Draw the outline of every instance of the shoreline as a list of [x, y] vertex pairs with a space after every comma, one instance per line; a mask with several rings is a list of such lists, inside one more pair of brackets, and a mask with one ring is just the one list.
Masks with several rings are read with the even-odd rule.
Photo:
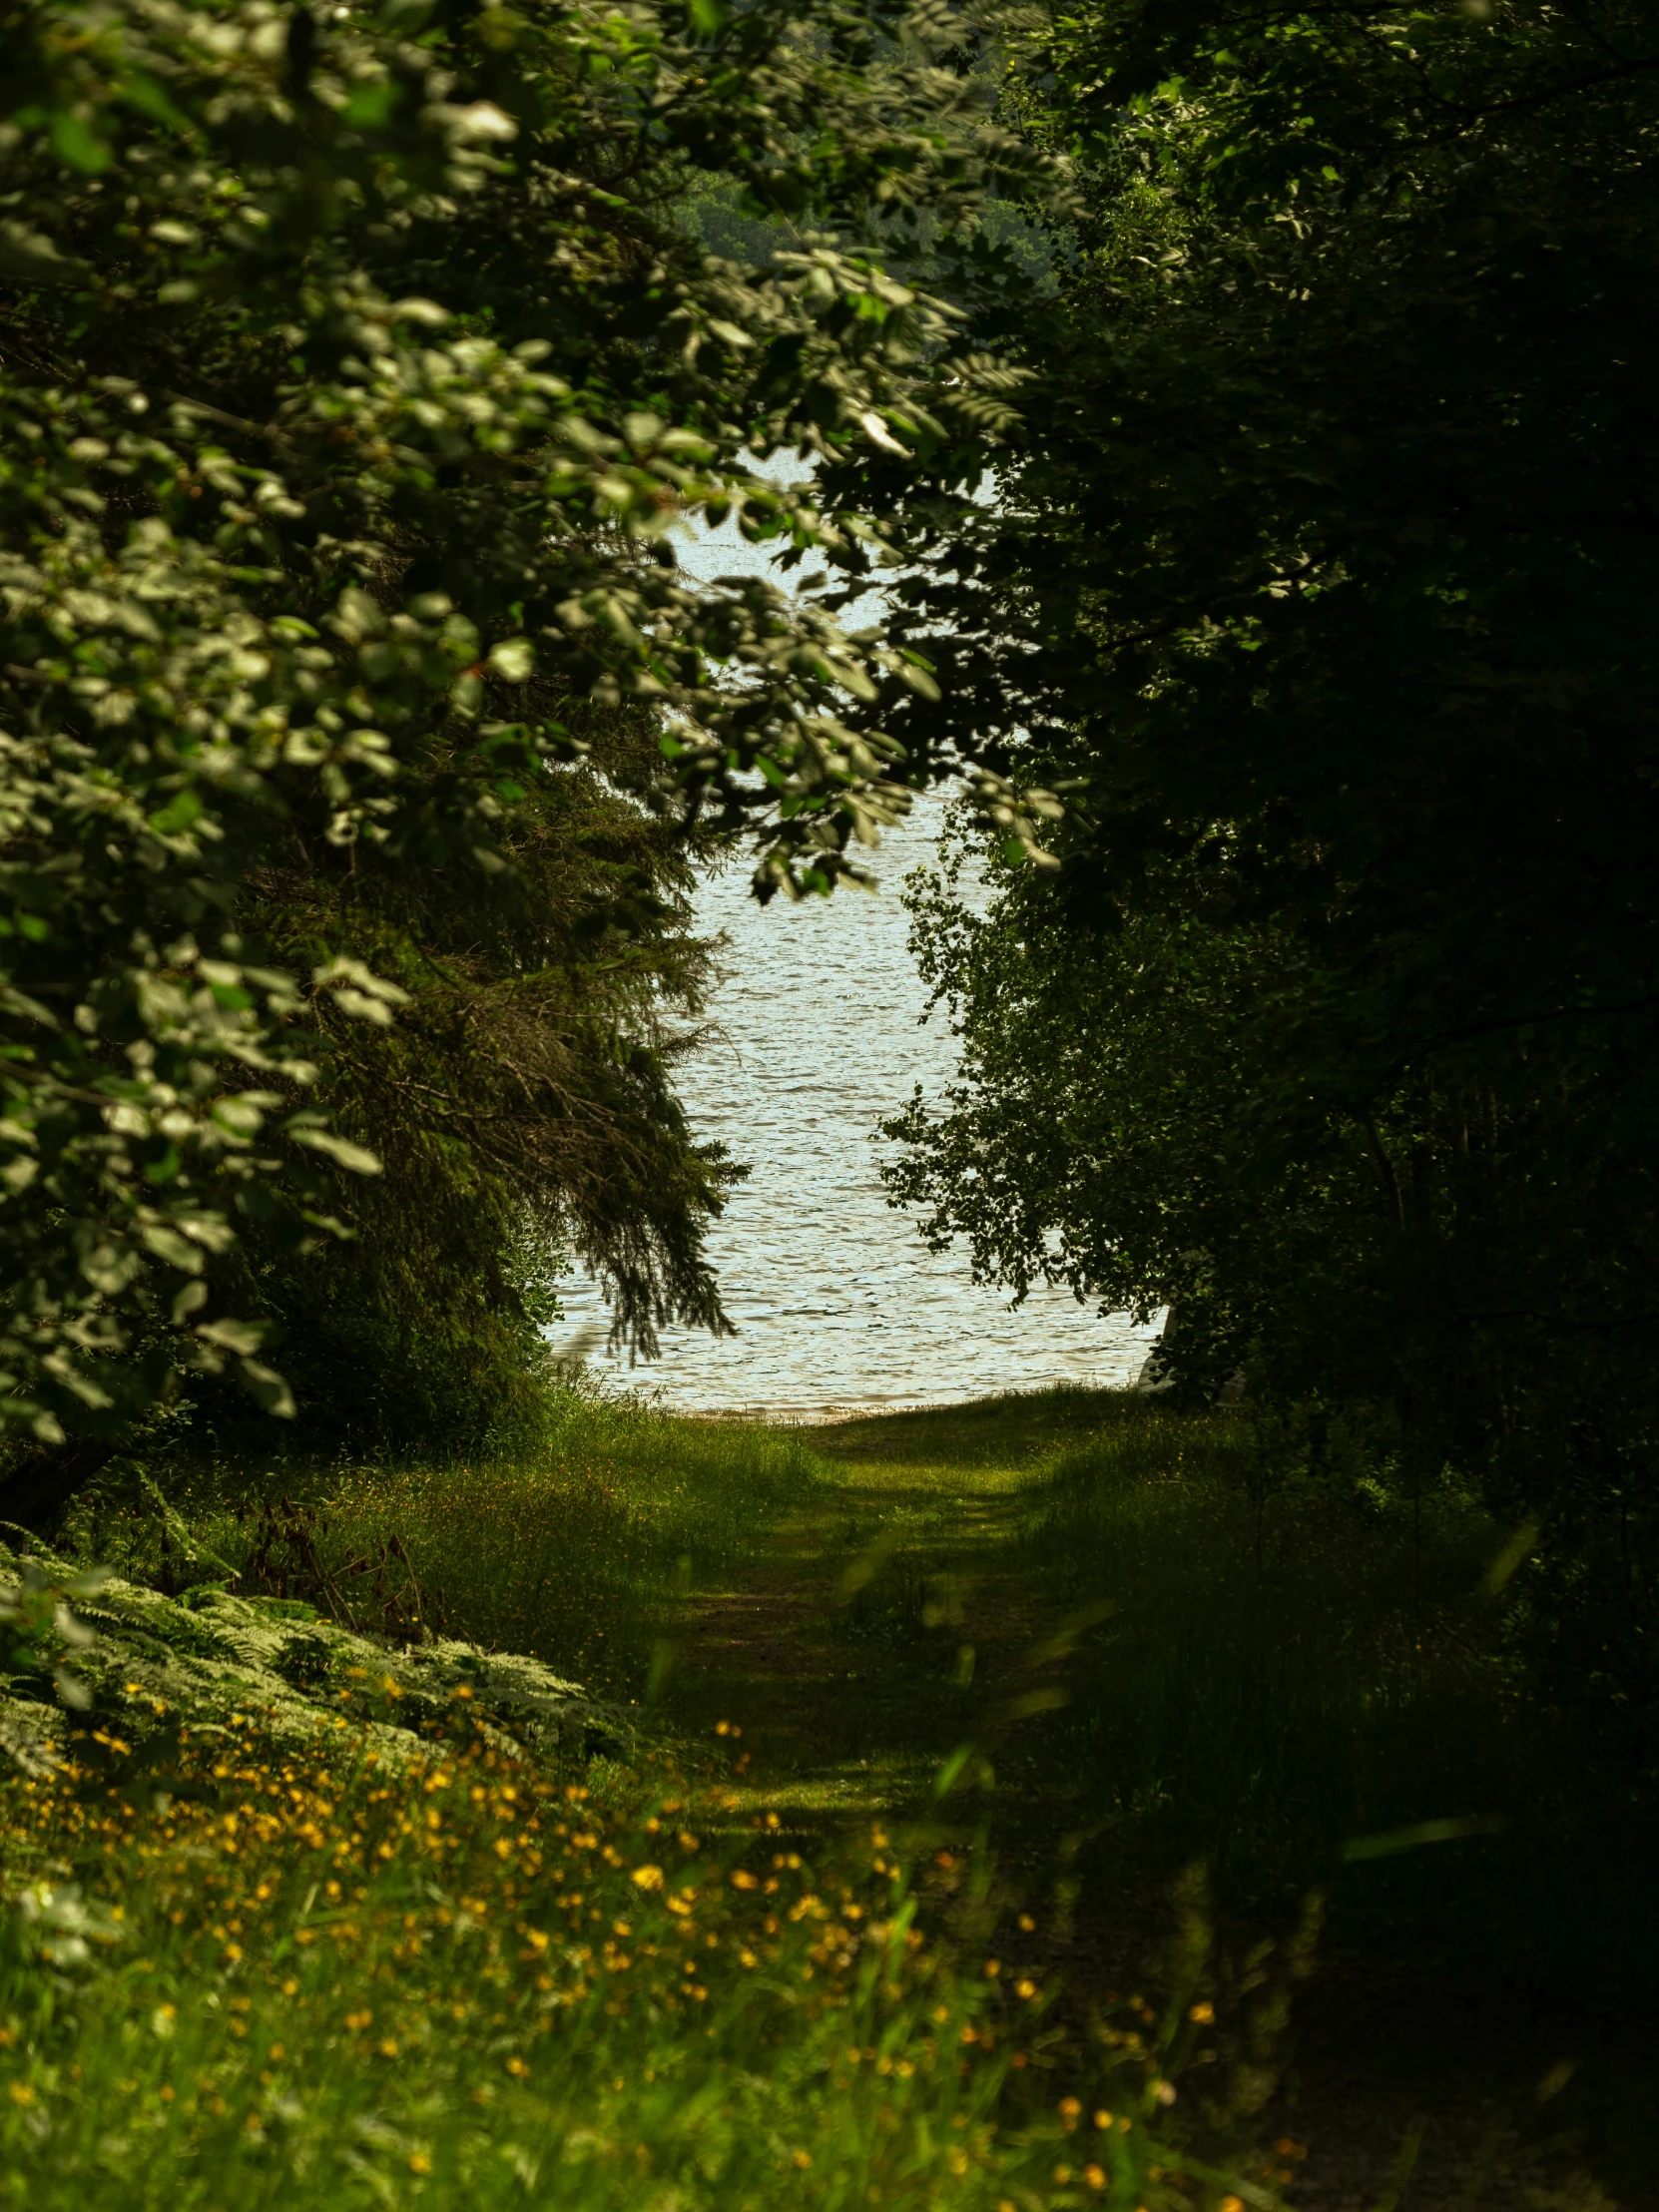
[[1059, 1380], [1043, 1384], [976, 1391], [965, 1396], [888, 1399], [853, 1399], [814, 1405], [751, 1404], [720, 1407], [676, 1405], [661, 1399], [640, 1398], [646, 1409], [678, 1420], [712, 1424], [747, 1424], [791, 1428], [821, 1427], [891, 1416], [960, 1410], [1010, 1397], [1037, 1397], [1053, 1392], [1119, 1392], [1132, 1395], [1142, 1384], [1135, 1379]]

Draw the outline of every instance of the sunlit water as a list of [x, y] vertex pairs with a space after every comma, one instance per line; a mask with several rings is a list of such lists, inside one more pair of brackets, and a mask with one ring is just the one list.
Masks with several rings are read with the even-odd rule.
[[[1140, 1372], [1153, 1331], [1092, 1313], [1061, 1291], [1036, 1291], [1016, 1310], [992, 1287], [974, 1284], [966, 1252], [929, 1255], [909, 1217], [888, 1207], [877, 1171], [876, 1123], [906, 1100], [917, 1082], [936, 1103], [955, 1066], [955, 1048], [941, 1012], [922, 1022], [926, 997], [906, 947], [908, 918], [899, 900], [903, 874], [933, 857], [944, 815], [939, 801], [926, 802], [873, 859], [882, 889], [759, 908], [741, 866], [706, 882], [698, 903], [703, 929], [728, 934], [727, 978], [712, 1007], [722, 1035], [681, 1071], [681, 1088], [700, 1136], [721, 1139], [752, 1171], [708, 1241], [737, 1338], [680, 1330], [666, 1333], [660, 1362], [633, 1370], [595, 1350], [589, 1365], [687, 1411], [755, 1410], [812, 1419], [842, 1408], [914, 1406], [1063, 1382], [1125, 1384]], [[729, 529], [681, 547], [684, 565], [703, 575], [754, 565], [757, 556]], [[589, 1283], [566, 1285], [561, 1336], [584, 1349], [609, 1318]]]

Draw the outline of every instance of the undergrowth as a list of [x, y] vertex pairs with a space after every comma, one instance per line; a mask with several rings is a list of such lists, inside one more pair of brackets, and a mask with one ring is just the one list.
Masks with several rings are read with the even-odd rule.
[[[1381, 1434], [1302, 1435], [1234, 1409], [1194, 1416], [1124, 1394], [1059, 1392], [805, 1432], [679, 1420], [571, 1391], [533, 1453], [418, 1462], [156, 1463], [113, 1468], [61, 1538], [78, 1555], [175, 1589], [231, 1577], [407, 1640], [432, 1627], [541, 1657], [604, 1695], [651, 1699], [683, 1744], [741, 1709], [748, 1748], [721, 1779], [651, 1767], [509, 1768], [485, 1740], [389, 1770], [301, 1768], [246, 1713], [237, 1732], [191, 1741], [166, 1803], [78, 1774], [8, 1785], [2, 1832], [12, 1916], [0, 2045], [3, 2187], [31, 2201], [194, 2206], [558, 2201], [647, 2212], [780, 2205], [1030, 2212], [1105, 2198], [1131, 2208], [1263, 2204], [1287, 2183], [1296, 2147], [1243, 2151], [1275, 2071], [1260, 1984], [1238, 2014], [1227, 1975], [1190, 1945], [1158, 2004], [1099, 2019], [1100, 1990], [1065, 1964], [1077, 1932], [1125, 1910], [1159, 1926], [1170, 1883], [1204, 1863], [1236, 1940], [1289, 1927], [1308, 1891], [1328, 1891], [1337, 1948], [1616, 1987], [1659, 1956], [1636, 1808], [1611, 1821], [1605, 1779], [1527, 1674], [1513, 1630], [1525, 1549], [1449, 1476], [1407, 1490]], [[751, 1662], [733, 1615], [700, 1647], [700, 1596], [780, 1587]], [[690, 1641], [672, 1681], [660, 1659], [672, 1637]]]
[[1651, 1821], [1597, 1769], [1581, 1729], [1538, 1690], [1515, 1630], [1526, 1561], [1471, 1487], [1446, 1472], [1413, 1493], [1400, 1479], [1383, 1437], [1342, 1436], [1313, 1469], [1297, 1434], [1238, 1410], [1186, 1415], [1135, 1401], [1106, 1406], [1093, 1434], [1056, 1456], [1028, 1493], [1015, 1546], [1018, 1571], [1044, 1586], [1068, 1618], [1065, 1704], [1044, 1755], [1081, 1780], [1074, 1818], [1096, 1880], [1204, 1859], [1233, 1908], [1257, 1916], [1283, 1912], [1311, 1883], [1330, 1889], [1340, 1938], [1408, 1944], [1455, 1965], [1602, 1983], [1644, 1973], [1659, 1954], [1659, 1921], [1638, 1864]]
[[971, 1740], [962, 1788], [981, 1776], [983, 1815], [1005, 1842], [1098, 1898], [1146, 1892], [1201, 1860], [1229, 1914], [1277, 1926], [1311, 1887], [1330, 1893], [1334, 1940], [1467, 1971], [1597, 1991], [1644, 1988], [1659, 1960], [1659, 1906], [1649, 1876], [1657, 1809], [1574, 1711], [1542, 1687], [1526, 1636], [1530, 1547], [1449, 1470], [1410, 1484], [1382, 1421], [1268, 1418], [1244, 1406], [1183, 1413], [1150, 1396], [1071, 1390], [848, 1425], [819, 1439], [840, 1472], [821, 1511], [845, 1560], [839, 1589], [825, 1588], [822, 1636], [874, 1685], [859, 1692], [867, 1711], [892, 1681], [940, 1755]]
[[333, 1765], [274, 1744], [252, 1711], [230, 1729], [192, 1730], [165, 1789], [71, 1769], [5, 1786], [5, 1856], [15, 1903], [0, 1949], [0, 2200], [42, 2208], [468, 2207], [558, 2201], [596, 2212], [880, 2207], [935, 2212], [1044, 2212], [1104, 2200], [1156, 2210], [1275, 2202], [1276, 2154], [1235, 2183], [1193, 2146], [1238, 2139], [1279, 1992], [1212, 1986], [1203, 1939], [1188, 1943], [1161, 2014], [1140, 1998], [1122, 2023], [1081, 2038], [1053, 2028], [1038, 1971], [1016, 1963], [1029, 1922], [999, 1932], [981, 1885], [941, 1928], [924, 1926], [908, 1874], [881, 1829], [815, 1861], [711, 1777], [695, 1787], [596, 1763], [580, 1782], [501, 1757], [485, 1738], [440, 1744], [398, 1771], [364, 1751]]
[[279, 1594], [319, 1602], [354, 1626], [417, 1634], [420, 1623], [543, 1659], [609, 1697], [646, 1699], [659, 1642], [687, 1597], [739, 1574], [770, 1520], [808, 1493], [814, 1460], [802, 1435], [752, 1424], [679, 1421], [639, 1400], [571, 1386], [551, 1395], [533, 1446], [511, 1453], [331, 1459], [295, 1452], [280, 1460], [120, 1461], [77, 1501], [61, 1543], [127, 1577], [172, 1590], [230, 1570]]

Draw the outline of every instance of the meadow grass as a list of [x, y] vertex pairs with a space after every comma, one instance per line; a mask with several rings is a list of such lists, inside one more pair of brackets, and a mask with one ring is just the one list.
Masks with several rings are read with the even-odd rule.
[[1514, 1532], [1448, 1477], [1413, 1499], [1394, 1480], [1383, 1442], [1344, 1436], [1317, 1477], [1245, 1408], [1183, 1413], [1131, 1393], [1061, 1390], [826, 1431], [825, 1515], [859, 1583], [822, 1588], [826, 1638], [905, 1686], [907, 1709], [935, 1759], [971, 1746], [960, 1783], [1006, 1849], [1099, 1897], [1141, 1893], [1202, 1862], [1228, 1914], [1265, 1927], [1285, 1919], [1311, 1889], [1326, 1894], [1334, 1940], [1599, 1991], [1644, 1986], [1659, 1958], [1659, 1904], [1645, 1870], [1652, 1825], [1599, 1771], [1572, 1717], [1536, 1691], [1515, 1627], [1526, 1572], [1489, 1587]]
[[[644, 1701], [664, 1634], [697, 1591], [740, 1575], [771, 1522], [809, 1494], [815, 1461], [803, 1434], [753, 1423], [685, 1421], [636, 1398], [572, 1386], [550, 1394], [535, 1436], [510, 1450], [337, 1459], [296, 1452], [279, 1459], [184, 1457], [151, 1469], [119, 1469], [78, 1505], [66, 1538], [82, 1554], [134, 1579], [175, 1585], [246, 1567], [270, 1532], [265, 1509], [287, 1500], [347, 1602], [372, 1583], [343, 1573], [355, 1560], [377, 1565], [390, 1541], [401, 1545], [428, 1609], [486, 1647], [527, 1652], [581, 1679], [599, 1695]], [[301, 1582], [305, 1569], [278, 1534], [276, 1563]], [[158, 1510], [158, 1484], [174, 1510], [172, 1522]]]
[[[927, 1811], [940, 1764], [970, 1746], [956, 1795], [1013, 1846], [1046, 1835], [1097, 1888], [1164, 1880], [1202, 1860], [1230, 1911], [1281, 1917], [1314, 1885], [1330, 1892], [1341, 1936], [1607, 1979], [1659, 1958], [1659, 1909], [1639, 1871], [1647, 1832], [1633, 1815], [1610, 1824], [1567, 1721], [1529, 1688], [1507, 1611], [1525, 1576], [1489, 1595], [1483, 1580], [1511, 1536], [1466, 1489], [1441, 1481], [1413, 1502], [1392, 1478], [1384, 1438], [1340, 1434], [1319, 1477], [1244, 1407], [1185, 1414], [1135, 1393], [1055, 1389], [814, 1429], [674, 1418], [640, 1401], [571, 1388], [551, 1398], [541, 1436], [514, 1455], [177, 1466], [160, 1474], [177, 1510], [171, 1531], [145, 1486], [117, 1481], [80, 1509], [81, 1555], [175, 1587], [250, 1564], [274, 1493], [292, 1499], [346, 1596], [373, 1586], [342, 1571], [399, 1547], [429, 1607], [483, 1645], [528, 1651], [605, 1694], [705, 1728], [740, 1694], [767, 1783], [798, 1811]], [[784, 1604], [777, 1633], [709, 1644], [709, 1623], [752, 1618], [745, 1592]]]
[[[71, 1530], [82, 1553], [177, 1586], [252, 1566], [285, 1495], [333, 1572], [398, 1545], [409, 1576], [462, 1635], [535, 1655], [655, 1714], [631, 1766], [509, 1769], [486, 1742], [436, 1746], [406, 1771], [303, 1768], [260, 1733], [201, 1737], [165, 1807], [78, 1774], [7, 1785], [3, 1835], [12, 1914], [0, 2035], [0, 2118], [13, 2197], [119, 2205], [507, 2204], [550, 2194], [580, 2207], [881, 2206], [1023, 2212], [1102, 2199], [1147, 2209], [1274, 2202], [1299, 2150], [1270, 2112], [1285, 1985], [1261, 1978], [1260, 1940], [1292, 1931], [1310, 1890], [1328, 1895], [1339, 1946], [1520, 1971], [1641, 1976], [1657, 1950], [1635, 1839], [1622, 1857], [1561, 1720], [1529, 1690], [1487, 1571], [1510, 1534], [1453, 1484], [1402, 1497], [1381, 1449], [1350, 1438], [1318, 1476], [1242, 1409], [1190, 1415], [1123, 1393], [1059, 1390], [810, 1430], [676, 1420], [637, 1403], [566, 1393], [534, 1450], [445, 1461], [179, 1465], [110, 1482]], [[1231, 1933], [1219, 1950], [1169, 1899], [1203, 1864]], [[1159, 1929], [1175, 1947], [1150, 1979], [1144, 1955]]]
[[[0, 1946], [0, 2200], [37, 2207], [487, 2207], [553, 2201], [609, 2212], [880, 2207], [919, 2212], [1050, 2212], [1094, 2202], [1193, 2208], [1273, 2203], [1276, 2153], [1236, 2178], [1202, 2158], [1194, 2142], [1236, 2136], [1229, 2107], [1256, 2040], [1249, 2002], [1217, 2012], [1199, 1942], [1161, 2015], [1139, 1998], [1121, 2025], [1092, 2040], [1051, 2030], [1039, 1967], [1016, 1962], [1032, 1922], [1002, 1929], [979, 1884], [928, 1923], [885, 1831], [808, 1857], [774, 1816], [735, 1820], [740, 1798], [708, 1773], [697, 1784], [596, 1764], [574, 1783], [459, 1735], [396, 1768], [359, 1744], [331, 1762], [276, 1745], [252, 1711], [231, 1728], [196, 1729], [159, 1795], [74, 1769], [6, 1784], [4, 1839], [12, 1902]], [[1204, 2083], [1176, 2125], [1177, 2080]]]
[[1659, 1915], [1641, 1865], [1643, 1824], [1632, 1807], [1623, 1819], [1574, 1722], [1534, 1688], [1511, 1609], [1525, 1583], [1490, 1584], [1513, 1533], [1449, 1475], [1414, 1499], [1374, 1472], [1382, 1454], [1357, 1454], [1313, 1479], [1241, 1409], [1186, 1416], [1132, 1400], [1102, 1405], [1092, 1431], [1058, 1454], [1030, 1492], [1013, 1547], [1021, 1572], [1048, 1589], [1080, 1627], [1045, 1757], [1076, 1777], [1081, 1866], [1098, 1882], [1201, 1858], [1233, 1909], [1270, 1917], [1316, 1885], [1328, 1895], [1335, 1940], [1405, 1947], [1458, 1968], [1607, 1989], [1644, 1984], [1659, 1954]]
[[1481, 1579], [1506, 1535], [1466, 1493], [1439, 1491], [1417, 1516], [1371, 1486], [1300, 1483], [1264, 1500], [1252, 1466], [1258, 1445], [1244, 1414], [1186, 1416], [1134, 1405], [1112, 1408], [1095, 1433], [1062, 1455], [1033, 1496], [1015, 1543], [1024, 1567], [1088, 1624], [1072, 1659], [1066, 1753], [1092, 1781], [1096, 1815], [1110, 1832], [1136, 1831], [1158, 1853], [1202, 1854], [1241, 1902], [1272, 1902], [1277, 1888], [1332, 1879], [1347, 1850], [1433, 1820], [1492, 1820], [1513, 1814], [1510, 1734], [1519, 1710], [1517, 1674], [1498, 1609], [1481, 1597]]
[[[1141, 1396], [1062, 1390], [841, 1425], [818, 1435], [820, 1504], [776, 1553], [780, 1581], [803, 1602], [786, 1645], [743, 1673], [742, 1708], [764, 1750], [774, 1797], [806, 1811], [881, 1803], [901, 1810], [916, 1835], [990, 1839], [1005, 1880], [1040, 1908], [1078, 2009], [1103, 1986], [1142, 1976], [1186, 1869], [1207, 1869], [1233, 1956], [1289, 1930], [1310, 1892], [1325, 1899], [1320, 1994], [1304, 1997], [1303, 2104], [1279, 2119], [1315, 2143], [1305, 2202], [1349, 2206], [1393, 2200], [1392, 2161], [1417, 2140], [1423, 2161], [1410, 2202], [1608, 2206], [1570, 2146], [1592, 2157], [1628, 2206], [1648, 2204], [1659, 2165], [1659, 2057], [1645, 2011], [1659, 1943], [1651, 1870], [1653, 1823], [1572, 1720], [1537, 1689], [1516, 1629], [1526, 1601], [1524, 1561], [1504, 1588], [1487, 1588], [1493, 1563], [1513, 1558], [1512, 1531], [1449, 1480], [1412, 1499], [1389, 1462], [1386, 1435], [1337, 1435], [1320, 1473], [1243, 1408], [1184, 1414]], [[687, 1664], [680, 1694], [735, 1697], [731, 1660], [714, 1652], [706, 1681]]]

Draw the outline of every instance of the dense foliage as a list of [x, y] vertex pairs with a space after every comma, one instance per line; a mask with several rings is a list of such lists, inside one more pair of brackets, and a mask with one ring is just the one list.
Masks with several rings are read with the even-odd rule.
[[[500, 828], [499, 848], [509, 865], [489, 889], [461, 899], [449, 870], [317, 870], [302, 853], [253, 871], [249, 911], [282, 963], [308, 970], [344, 937], [407, 994], [386, 1029], [343, 1018], [319, 1022], [317, 1101], [383, 1164], [352, 1198], [354, 1238], [327, 1241], [298, 1268], [257, 1227], [244, 1234], [241, 1309], [278, 1321], [282, 1362], [303, 1387], [306, 1425], [356, 1437], [477, 1438], [533, 1417], [548, 1364], [543, 1332], [558, 1314], [553, 1284], [576, 1248], [611, 1289], [617, 1330], [648, 1357], [668, 1317], [727, 1328], [701, 1247], [702, 1228], [736, 1174], [719, 1142], [694, 1138], [672, 1085], [675, 1063], [694, 1044], [708, 952], [690, 926], [686, 840], [610, 789], [604, 767], [619, 747], [600, 745], [589, 763], [535, 783]], [[634, 750], [656, 744], [648, 724]]]
[[[940, 480], [972, 479], [1006, 423], [1011, 374], [971, 345], [960, 316], [892, 280], [856, 242], [970, 219], [986, 167], [1029, 166], [920, 19], [783, 5], [466, 10], [394, 0], [381, 9], [15, 0], [0, 13], [5, 338], [0, 374], [0, 716], [5, 765], [4, 1413], [46, 1440], [114, 1421], [183, 1369], [235, 1371], [268, 1408], [292, 1396], [262, 1351], [273, 1318], [326, 1333], [343, 1306], [360, 1309], [359, 1352], [375, 1358], [409, 1321], [391, 1279], [430, 1268], [427, 1323], [460, 1278], [509, 1334], [536, 1305], [548, 1238], [578, 1253], [614, 1287], [619, 1331], [646, 1351], [663, 1317], [720, 1322], [700, 1240], [725, 1178], [671, 1104], [669, 1015], [696, 1005], [675, 839], [760, 829], [762, 890], [828, 888], [902, 799], [881, 717], [890, 697], [934, 688], [922, 663], [756, 578], [690, 589], [668, 536], [676, 518], [740, 511], [745, 534], [864, 575], [883, 533], [860, 505], [757, 478], [755, 455], [878, 453]], [[758, 271], [714, 258], [676, 217], [677, 199], [706, 174], [790, 222], [800, 247]], [[355, 1260], [312, 1258], [349, 1229], [352, 1182], [397, 1152]]]
[[1655, 1198], [1655, 620], [1653, 311], [1658, 113], [1652, 12], [1618, 3], [1297, 7], [1261, 0], [1173, 9], [1106, 0], [1056, 12], [1019, 47], [1009, 93], [1035, 139], [1072, 160], [1080, 211], [1059, 295], [1035, 322], [1027, 435], [995, 509], [905, 507], [931, 557], [905, 588], [944, 693], [909, 719], [1018, 759], [1071, 797], [1055, 893], [1015, 878], [986, 927], [934, 911], [923, 936], [968, 1025], [968, 1089], [942, 1122], [913, 1114], [899, 1187], [1007, 1281], [1045, 1270], [1112, 1304], [1179, 1304], [1167, 1360], [1199, 1385], [1248, 1365], [1262, 1390], [1329, 1398], [1372, 1391], [1396, 1407], [1404, 1459], [1425, 1479], [1449, 1456], [1484, 1467], [1495, 1498], [1551, 1520], [1555, 1607], [1595, 1594], [1570, 1670], [1628, 1712], [1644, 1704], [1653, 1492]]

